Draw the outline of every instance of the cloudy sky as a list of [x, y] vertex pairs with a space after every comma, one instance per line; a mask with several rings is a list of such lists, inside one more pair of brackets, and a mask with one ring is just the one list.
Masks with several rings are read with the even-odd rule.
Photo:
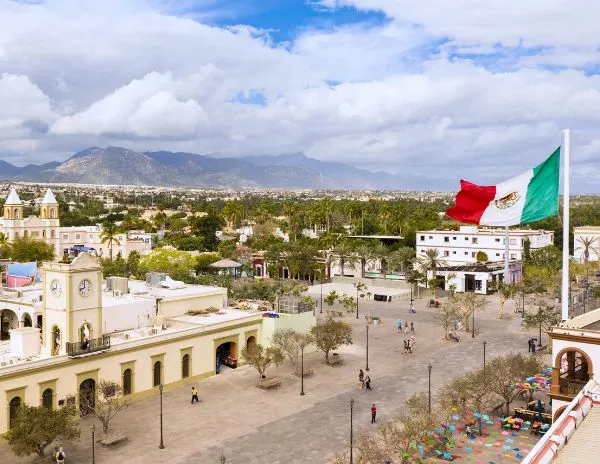
[[15, 164], [61, 160], [86, 147], [114, 145], [140, 150], [164, 149], [220, 155], [303, 153], [324, 160], [341, 161], [364, 168], [492, 183], [538, 164], [560, 144], [561, 129], [571, 127], [574, 183], [593, 187], [600, 173], [600, 36], [597, 31], [600, 2], [574, 2], [570, 0], [115, 0], [0, 0], [0, 158]]

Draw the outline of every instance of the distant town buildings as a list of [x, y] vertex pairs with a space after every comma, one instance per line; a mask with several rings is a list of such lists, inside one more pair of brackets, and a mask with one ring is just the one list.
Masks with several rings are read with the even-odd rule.
[[[459, 230], [440, 230], [418, 231], [416, 235], [416, 257], [423, 257], [427, 249], [438, 249], [440, 259], [448, 265], [456, 265], [473, 264], [478, 262], [477, 256], [478, 252], [484, 253], [487, 258], [486, 262], [503, 262], [505, 257], [505, 230], [500, 228], [479, 228], [475, 226], [461, 226]], [[523, 245], [527, 239], [530, 243], [530, 249], [535, 250], [553, 244], [555, 234], [551, 231], [519, 229], [510, 229], [509, 234], [509, 261], [521, 260], [523, 256]]]
[[[93, 248], [99, 256], [108, 256], [109, 248], [108, 243], [103, 243], [102, 228], [98, 226], [61, 227], [59, 205], [52, 191], [48, 189], [39, 205], [40, 215], [24, 217], [24, 205], [14, 187], [5, 200], [3, 216], [0, 220], [0, 232], [6, 236], [9, 242], [21, 237], [43, 240], [54, 248], [56, 257], [61, 257], [66, 250]], [[114, 257], [120, 253], [125, 258], [133, 251], [144, 253], [151, 250], [152, 246], [151, 235], [142, 233], [129, 234], [125, 232], [116, 235], [112, 245]]]

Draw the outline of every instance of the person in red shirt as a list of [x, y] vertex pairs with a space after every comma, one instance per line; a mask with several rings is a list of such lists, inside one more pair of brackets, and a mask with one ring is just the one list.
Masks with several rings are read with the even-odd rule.
[[376, 411], [377, 413], [376, 405], [374, 404], [372, 404], [371, 411], [371, 424], [376, 423]]

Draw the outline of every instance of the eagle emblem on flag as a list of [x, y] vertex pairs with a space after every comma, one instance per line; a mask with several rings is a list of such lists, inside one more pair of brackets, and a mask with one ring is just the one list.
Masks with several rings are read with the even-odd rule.
[[499, 210], [507, 209], [515, 205], [519, 200], [522, 196], [516, 191], [514, 191], [501, 198], [495, 200], [495, 204], [496, 208], [501, 209]]

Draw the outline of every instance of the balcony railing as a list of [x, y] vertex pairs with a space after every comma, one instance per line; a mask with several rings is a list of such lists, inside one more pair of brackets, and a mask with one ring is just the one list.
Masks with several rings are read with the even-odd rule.
[[67, 355], [70, 357], [74, 357], [87, 355], [95, 352], [104, 351], [110, 349], [110, 335], [103, 335], [101, 338], [93, 339], [82, 342], [68, 343], [66, 345]]
[[586, 385], [587, 381], [577, 380], [579, 379], [565, 378], [561, 378], [559, 382], [560, 388], [560, 393], [564, 395], [572, 396], [576, 396], [585, 385]]

